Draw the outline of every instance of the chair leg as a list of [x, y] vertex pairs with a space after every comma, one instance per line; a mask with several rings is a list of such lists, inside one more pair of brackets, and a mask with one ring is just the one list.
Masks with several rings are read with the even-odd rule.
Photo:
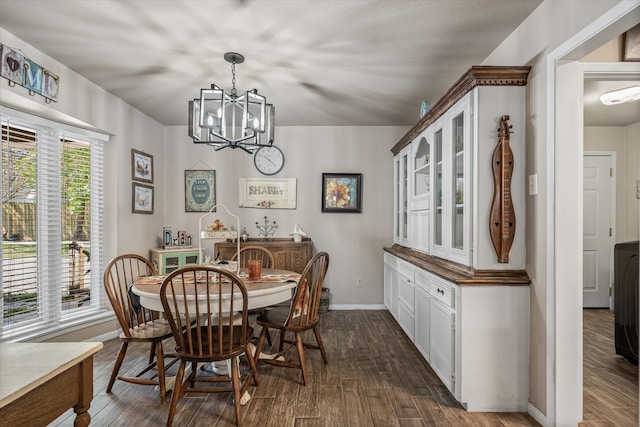
[[262, 351], [263, 346], [266, 335], [268, 332], [268, 328], [263, 326], [262, 330], [257, 343], [255, 353], [255, 363], [259, 362], [259, 356]]
[[150, 348], [148, 365], [152, 364], [156, 353], [156, 343], [154, 342], [152, 342]]
[[267, 340], [267, 341], [270, 347], [273, 345], [272, 342], [270, 334], [268, 330], [267, 331], [267, 336], [266, 334]]
[[326, 352], [321, 338], [319, 328], [318, 330], [318, 325], [314, 325], [313, 329], [318, 346], [321, 352], [322, 357], [325, 364], [327, 364], [328, 360]]
[[[257, 386], [259, 385], [259, 381], [257, 371], [256, 361], [251, 353], [250, 346], [247, 344], [245, 347], [245, 355], [248, 361], [250, 368], [251, 374], [250, 374], [253, 379], [254, 385]], [[249, 378], [247, 378], [248, 382]]]
[[171, 401], [167, 421], [167, 427], [171, 427], [172, 425], [174, 416], [176, 411], [177, 403], [183, 392], [183, 379], [185, 371], [186, 361], [181, 360], [177, 371], [176, 376], [175, 384], [173, 389]]
[[241, 388], [239, 376], [239, 369], [238, 360], [235, 356], [228, 361], [231, 363], [231, 377], [233, 388], [235, 408], [236, 423], [239, 427], [242, 423], [241, 402]]
[[163, 346], [161, 341], [155, 343], [151, 346], [156, 348], [156, 355], [158, 379], [160, 392], [161, 400], [162, 405], [166, 405], [166, 377], [165, 372], [164, 361]]
[[124, 359], [128, 346], [128, 342], [122, 342], [119, 352], [117, 356], [107, 388], [106, 392], [110, 393], [114, 384]]
[[295, 338], [298, 356], [300, 364], [300, 367], [302, 371], [303, 383], [306, 386], [308, 382], [306, 367], [306, 363], [304, 355], [304, 344], [302, 340], [301, 334], [299, 332], [295, 332]]
[[284, 329], [280, 331], [279, 343], [278, 350], [280, 353], [283, 349], [283, 347], [286, 333]]

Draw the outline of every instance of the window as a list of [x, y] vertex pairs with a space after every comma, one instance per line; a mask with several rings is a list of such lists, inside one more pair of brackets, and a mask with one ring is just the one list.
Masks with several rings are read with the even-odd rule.
[[0, 299], [4, 315], [0, 324], [0, 339], [24, 339], [55, 332], [106, 314], [105, 303], [101, 284], [103, 211], [103, 146], [107, 139], [105, 135], [56, 123], [7, 109], [0, 109], [2, 156], [2, 285]]

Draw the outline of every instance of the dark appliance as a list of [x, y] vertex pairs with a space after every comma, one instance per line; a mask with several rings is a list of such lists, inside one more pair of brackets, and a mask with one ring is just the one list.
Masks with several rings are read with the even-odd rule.
[[640, 269], [639, 256], [640, 241], [626, 242], [616, 244], [614, 250], [614, 295], [615, 341], [616, 354], [623, 356], [636, 363], [638, 362], [638, 303], [639, 273]]

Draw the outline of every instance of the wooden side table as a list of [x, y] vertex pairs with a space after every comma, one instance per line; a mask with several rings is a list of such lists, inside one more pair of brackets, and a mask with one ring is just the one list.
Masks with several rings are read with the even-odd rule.
[[[302, 273], [306, 265], [313, 255], [313, 244], [311, 238], [305, 238], [300, 242], [293, 242], [291, 238], [273, 238], [268, 241], [264, 241], [258, 238], [251, 238], [246, 242], [241, 242], [241, 248], [248, 245], [257, 246], [262, 246], [268, 249], [273, 253], [275, 263], [274, 268]], [[234, 255], [237, 249], [237, 243], [233, 242], [217, 242], [214, 246], [214, 250], [215, 254], [220, 253], [220, 259], [225, 260], [230, 260]]]

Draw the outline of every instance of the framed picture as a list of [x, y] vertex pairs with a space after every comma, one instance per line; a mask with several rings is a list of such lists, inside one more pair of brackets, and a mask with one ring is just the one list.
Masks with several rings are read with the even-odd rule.
[[135, 213], [149, 214], [153, 214], [154, 208], [154, 188], [151, 186], [139, 183], [133, 182], [132, 185], [132, 212]]
[[296, 178], [239, 178], [239, 207], [271, 209], [296, 209]]
[[209, 212], [211, 208], [216, 205], [216, 183], [215, 170], [185, 170], [185, 212]]
[[360, 213], [362, 204], [362, 174], [335, 173], [322, 173], [322, 212], [353, 213]]
[[623, 42], [623, 61], [640, 61], [640, 24], [639, 24], [624, 33]]
[[132, 179], [134, 180], [146, 182], [153, 183], [153, 156], [149, 154], [133, 149], [131, 150], [132, 172]]

